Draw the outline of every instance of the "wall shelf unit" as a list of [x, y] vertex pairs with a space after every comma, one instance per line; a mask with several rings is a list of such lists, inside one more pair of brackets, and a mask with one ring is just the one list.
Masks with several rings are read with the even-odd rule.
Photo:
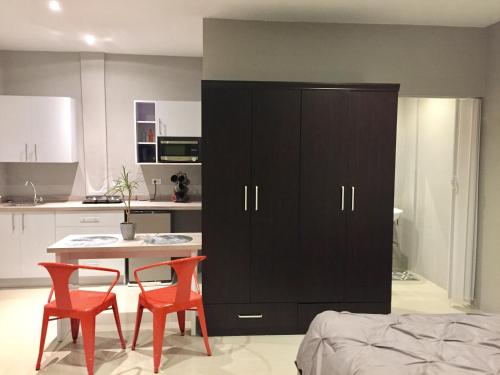
[[159, 136], [182, 137], [201, 137], [201, 103], [198, 101], [166, 101], [134, 100], [134, 131], [135, 137], [134, 144], [136, 159], [136, 163], [140, 165], [190, 165], [192, 166], [201, 165], [201, 162], [172, 162], [166, 163], [162, 162], [158, 162], [158, 149], [157, 140]]

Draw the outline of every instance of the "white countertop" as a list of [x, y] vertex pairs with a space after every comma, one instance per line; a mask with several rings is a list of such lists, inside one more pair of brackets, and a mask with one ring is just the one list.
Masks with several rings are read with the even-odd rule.
[[[76, 211], [80, 210], [89, 211], [124, 210], [124, 203], [100, 204], [84, 204], [79, 201], [67, 201], [65, 202], [44, 203], [36, 206], [13, 206], [7, 203], [0, 204], [0, 212], [10, 212], [14, 211], [19, 212], [36, 211], [34, 212], [45, 211]], [[201, 201], [196, 201], [184, 203], [179, 203], [168, 201], [132, 201], [131, 204], [132, 209], [147, 209], [174, 210], [201, 210]]]

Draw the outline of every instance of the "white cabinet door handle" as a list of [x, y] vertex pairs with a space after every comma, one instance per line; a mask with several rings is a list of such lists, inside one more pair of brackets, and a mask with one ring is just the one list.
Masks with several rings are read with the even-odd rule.
[[341, 186], [341, 211], [344, 211], [345, 207], [345, 187], [343, 186]]
[[15, 215], [13, 214], [11, 214], [12, 224], [12, 231], [14, 234], [15, 230]]
[[244, 211], [247, 211], [248, 209], [248, 187], [246, 184], [244, 187]]
[[255, 186], [255, 211], [258, 211], [259, 207], [259, 187], [257, 186]]
[[25, 160], [27, 163], [28, 159], [28, 144], [25, 144]]
[[26, 215], [22, 214], [22, 232], [24, 233], [25, 227], [25, 223], [24, 216]]
[[80, 219], [80, 223], [99, 223], [100, 221], [100, 217], [81, 217]]
[[353, 185], [351, 188], [351, 211], [354, 211], [355, 209], [355, 188]]
[[37, 154], [37, 144], [35, 144], [34, 147], [35, 161], [38, 161]]

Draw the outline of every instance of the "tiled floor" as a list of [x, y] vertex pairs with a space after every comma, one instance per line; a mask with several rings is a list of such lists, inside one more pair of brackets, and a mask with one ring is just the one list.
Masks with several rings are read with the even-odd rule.
[[[201, 337], [179, 336], [176, 321], [168, 321], [160, 372], [167, 374], [245, 375], [295, 374], [294, 361], [302, 336], [264, 336], [214, 337], [210, 338], [213, 353], [213, 357], [206, 357]], [[48, 288], [0, 290], [0, 375], [36, 374], [34, 369], [38, 345], [42, 307], [48, 295]], [[96, 375], [110, 374], [135, 375], [152, 373], [152, 336], [150, 315], [145, 313], [136, 352], [119, 349], [119, 343], [111, 313], [106, 312], [97, 319], [96, 348]], [[393, 313], [452, 313], [461, 311], [448, 306], [446, 291], [427, 281], [393, 283]], [[50, 323], [40, 374], [86, 374], [81, 336], [75, 346], [68, 338], [60, 344], [55, 339], [55, 322]], [[138, 289], [120, 286], [116, 290], [126, 341], [131, 342]]]

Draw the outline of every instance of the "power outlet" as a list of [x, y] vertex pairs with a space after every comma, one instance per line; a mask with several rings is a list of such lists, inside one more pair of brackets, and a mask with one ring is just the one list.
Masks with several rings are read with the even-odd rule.
[[152, 184], [155, 185], [160, 185], [162, 183], [161, 180], [162, 179], [157, 178], [153, 178], [152, 180]]

